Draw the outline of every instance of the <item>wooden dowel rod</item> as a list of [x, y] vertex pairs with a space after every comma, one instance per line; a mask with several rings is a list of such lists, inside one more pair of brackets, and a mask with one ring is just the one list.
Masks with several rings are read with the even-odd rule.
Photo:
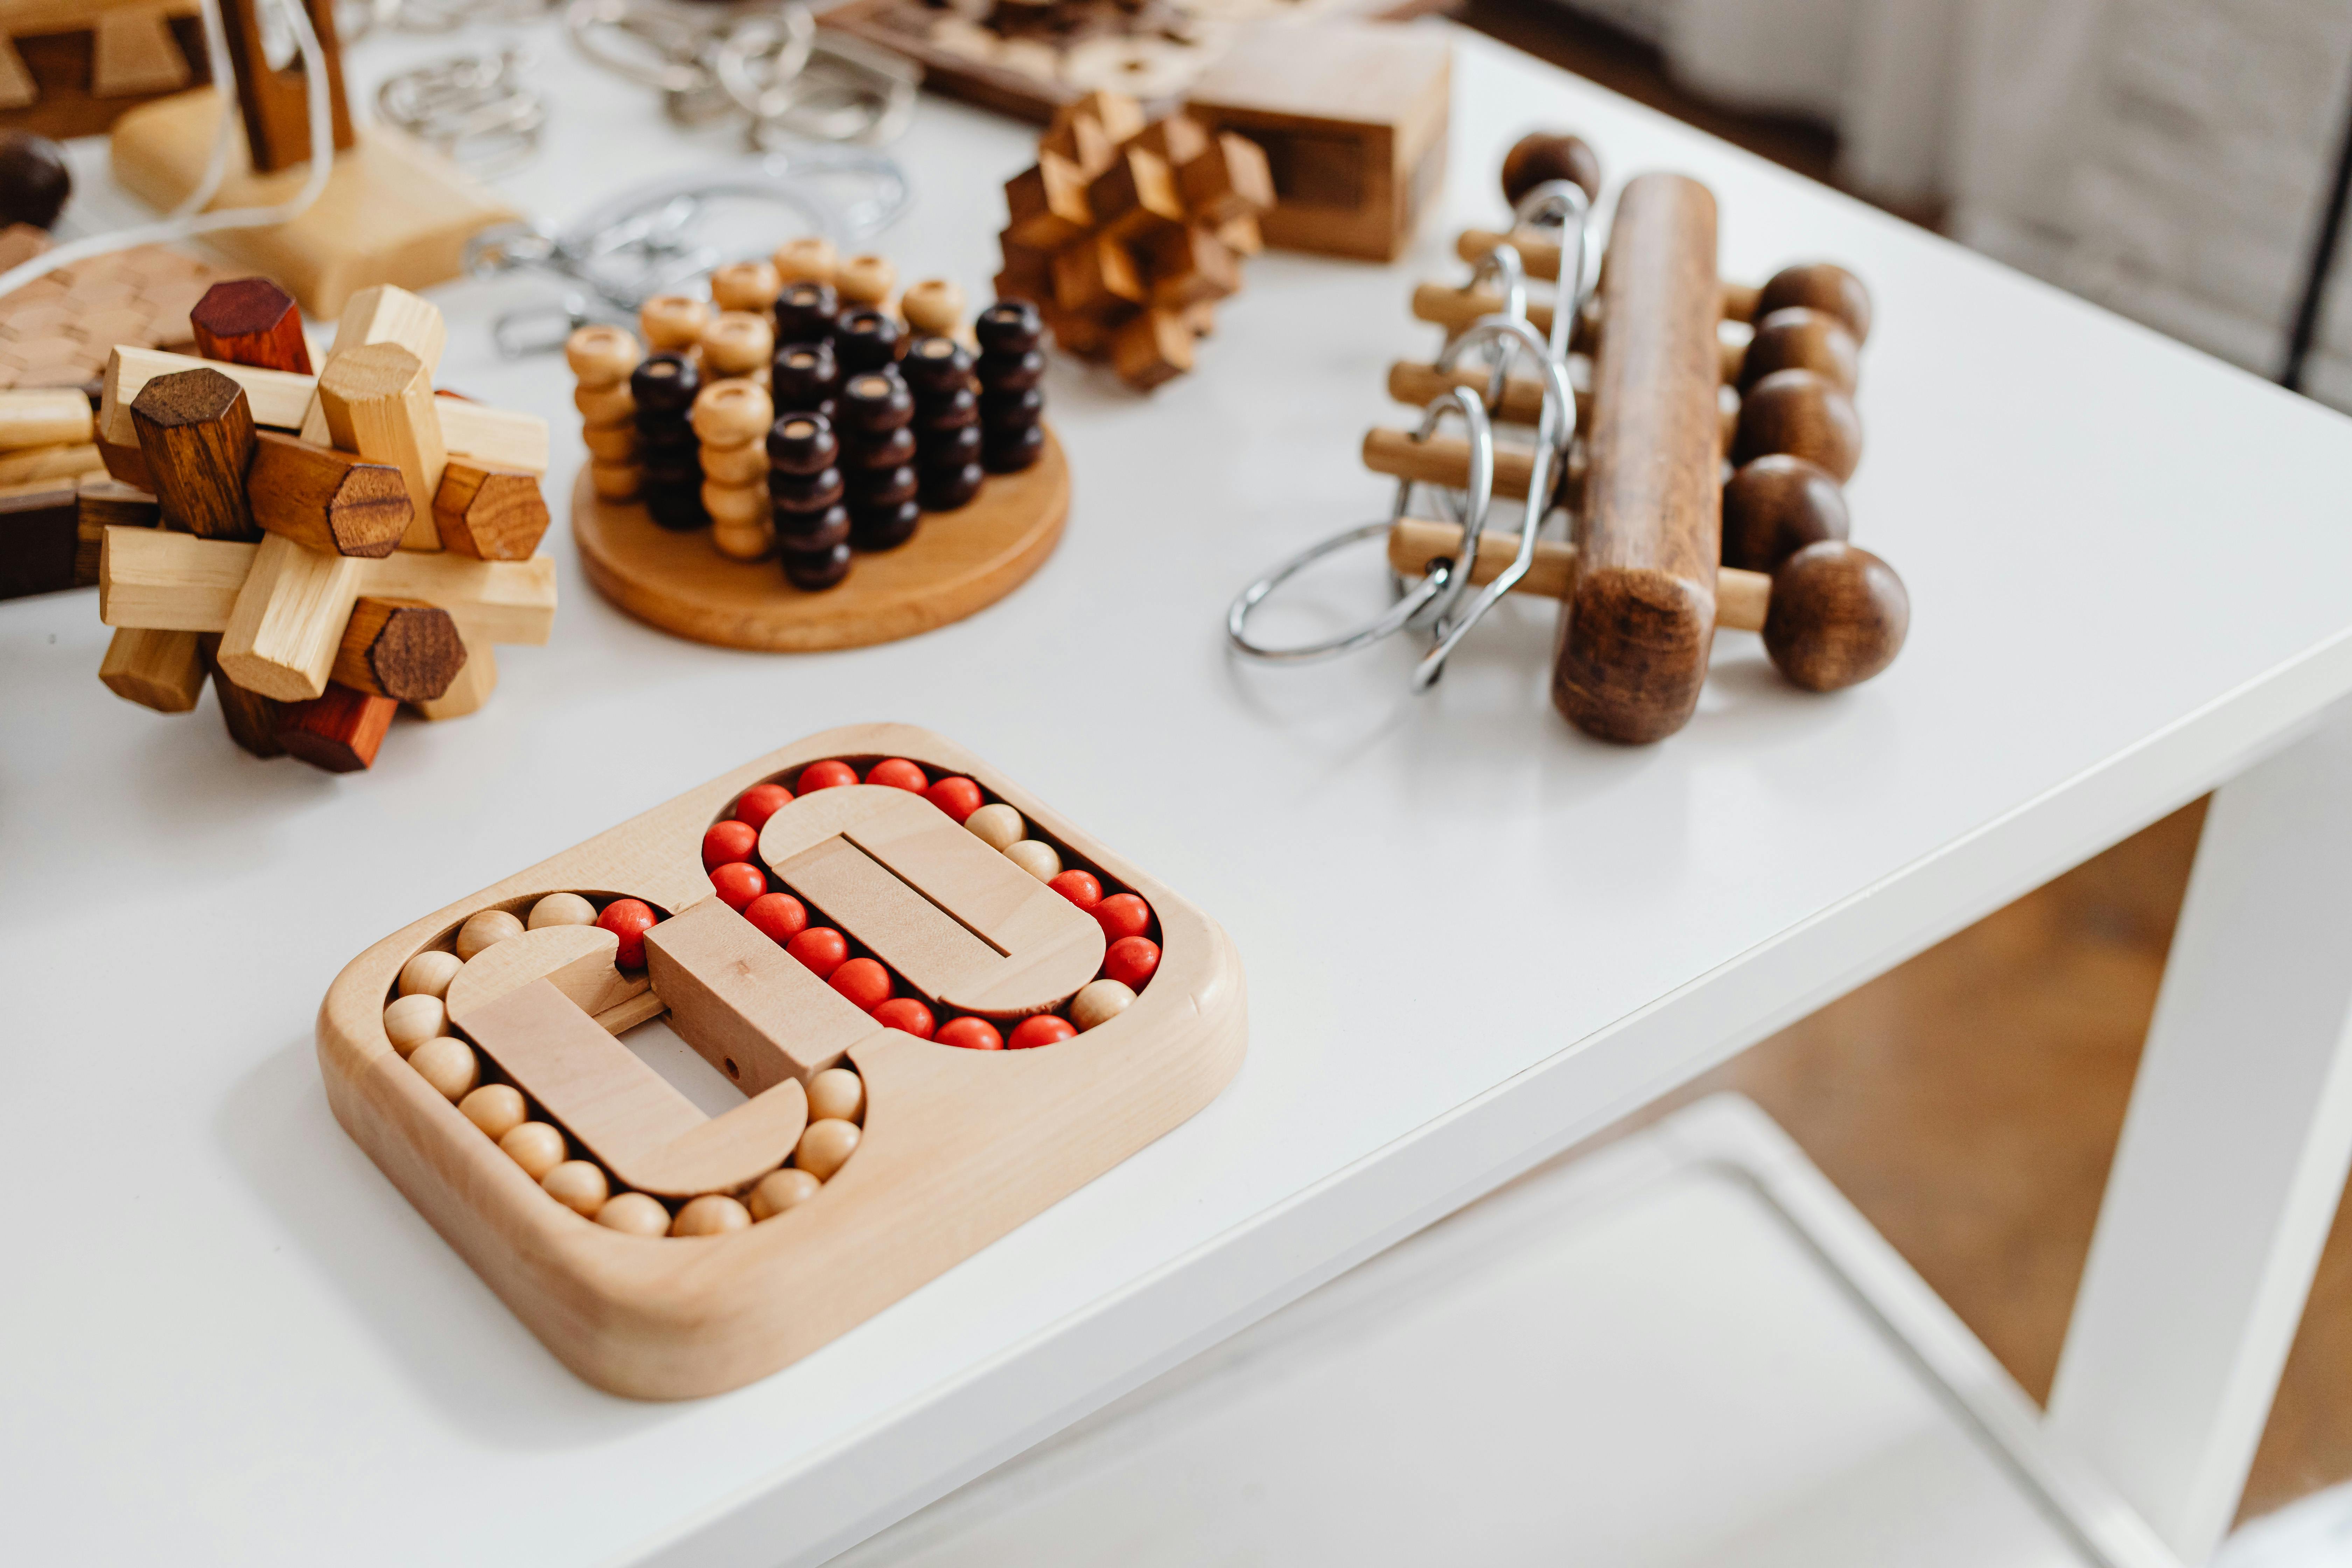
[[[1397, 522], [1389, 535], [1388, 556], [1391, 568], [1408, 578], [1420, 576], [1434, 559], [1454, 557], [1458, 551], [1462, 530], [1454, 524], [1409, 518]], [[1771, 583], [1769, 574], [1726, 567], [1717, 572], [1717, 627], [1760, 632], [1769, 608]], [[1576, 547], [1562, 541], [1538, 540], [1529, 570], [1509, 591], [1553, 599], [1566, 599], [1574, 583]], [[1474, 586], [1490, 584], [1517, 554], [1516, 532], [1489, 531], [1482, 534], [1471, 575]]]
[[[1559, 275], [1559, 247], [1557, 242], [1526, 230], [1509, 234], [1474, 228], [1463, 231], [1457, 240], [1457, 254], [1464, 261], [1475, 264], [1484, 259], [1496, 245], [1507, 239], [1518, 250], [1528, 279], [1555, 282]], [[1729, 321], [1752, 321], [1759, 291], [1756, 286], [1727, 281], [1720, 285], [1723, 316]]]
[[[1442, 434], [1420, 441], [1404, 430], [1376, 427], [1367, 432], [1362, 447], [1363, 462], [1375, 473], [1460, 489], [1467, 484], [1470, 444], [1463, 437]], [[1498, 499], [1525, 500], [1532, 474], [1532, 451], [1497, 445], [1493, 494]]]
[[[1469, 387], [1484, 396], [1489, 379], [1486, 370], [1462, 369], [1442, 374], [1432, 364], [1402, 361], [1392, 363], [1387, 383], [1391, 396], [1400, 402], [1420, 408], [1455, 387]], [[1500, 409], [1490, 409], [1490, 415], [1503, 423], [1533, 426], [1539, 422], [1544, 384], [1531, 376], [1507, 376]], [[1580, 429], [1590, 426], [1593, 405], [1582, 373], [1589, 363], [1571, 355], [1570, 378], [1576, 395]], [[1723, 442], [1727, 449], [1736, 435], [1740, 405], [1736, 392], [1719, 395]]]

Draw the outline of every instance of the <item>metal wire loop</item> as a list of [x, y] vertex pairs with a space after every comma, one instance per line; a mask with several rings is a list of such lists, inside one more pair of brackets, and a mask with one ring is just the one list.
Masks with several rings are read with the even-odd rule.
[[1582, 187], [1569, 180], [1552, 180], [1540, 184], [1527, 193], [1514, 210], [1514, 229], [1558, 228], [1560, 235], [1554, 310], [1549, 347], [1554, 357], [1565, 357], [1575, 317], [1580, 310], [1598, 272], [1597, 258], [1598, 229], [1591, 220], [1591, 203]]

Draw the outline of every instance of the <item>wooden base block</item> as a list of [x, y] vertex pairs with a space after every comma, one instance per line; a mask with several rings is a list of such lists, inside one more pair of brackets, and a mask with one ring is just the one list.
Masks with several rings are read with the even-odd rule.
[[954, 512], [926, 513], [913, 541], [895, 551], [858, 554], [847, 580], [834, 589], [811, 594], [790, 587], [775, 562], [737, 563], [719, 554], [704, 533], [677, 534], [656, 527], [640, 504], [599, 500], [584, 469], [575, 484], [572, 526], [589, 580], [620, 608], [654, 626], [696, 641], [763, 651], [811, 651], [871, 645], [912, 636], [968, 616], [1010, 594], [1045, 562], [1059, 541], [1070, 502], [1067, 461], [1050, 428], [1038, 463], [1019, 474], [990, 477], [973, 502]]
[[[417, 290], [460, 276], [465, 240], [488, 226], [517, 219], [518, 215], [436, 154], [385, 126], [362, 129], [355, 145], [341, 156], [316, 204], [289, 224], [265, 229], [228, 230], [208, 237], [209, 243], [288, 288], [313, 317], [338, 315], [352, 293], [383, 283]], [[206, 89], [162, 100], [122, 115], [111, 133], [112, 171], [121, 185], [157, 208], [171, 209], [196, 187], [203, 175], [221, 108], [217, 96]], [[251, 173], [241, 133], [233, 137], [230, 169], [209, 208], [264, 205], [286, 201], [302, 186], [307, 164], [260, 176]]]

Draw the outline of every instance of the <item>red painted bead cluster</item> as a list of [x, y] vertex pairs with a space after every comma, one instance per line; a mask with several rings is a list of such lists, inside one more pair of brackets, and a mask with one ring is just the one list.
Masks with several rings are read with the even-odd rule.
[[[1028, 834], [1028, 826], [1012, 805], [991, 802], [973, 779], [954, 773], [933, 778], [920, 764], [900, 757], [875, 762], [863, 775], [847, 761], [824, 760], [803, 767], [790, 788], [775, 781], [755, 785], [738, 798], [731, 816], [707, 829], [701, 849], [704, 865], [719, 897], [835, 990], [886, 1026], [929, 1040], [970, 1049], [1024, 1049], [1056, 1044], [1118, 1016], [1148, 984], [1161, 959], [1150, 905], [1134, 892], [1108, 892], [1096, 872], [1063, 867], [1060, 849]], [[1097, 921], [1109, 944], [1099, 974], [1058, 1012], [1024, 1017], [1006, 1033], [998, 1023], [971, 1014], [940, 1017], [875, 957], [856, 953], [840, 931], [811, 923], [808, 909], [791, 893], [773, 888], [757, 858], [758, 834], [776, 810], [798, 795], [859, 783], [904, 789], [924, 798]]]

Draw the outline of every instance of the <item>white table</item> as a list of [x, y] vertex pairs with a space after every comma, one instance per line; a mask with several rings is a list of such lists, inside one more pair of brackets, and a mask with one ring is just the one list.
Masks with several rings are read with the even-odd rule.
[[[564, 603], [552, 647], [504, 653], [498, 699], [467, 721], [397, 726], [373, 773], [341, 779], [236, 752], [210, 706], [175, 721], [115, 701], [93, 678], [107, 637], [88, 593], [0, 605], [0, 914], [15, 995], [0, 1070], [0, 1171], [14, 1236], [0, 1310], [0, 1559], [28, 1562], [800, 1563], [819, 1561], [2222, 780], [2163, 1009], [2060, 1385], [2055, 1426], [2190, 1559], [2227, 1521], [2352, 1144], [2352, 1087], [2338, 1069], [2352, 935], [2340, 731], [2289, 746], [2352, 687], [2352, 542], [2341, 501], [2352, 424], [1621, 100], [1465, 35], [1458, 54], [1450, 192], [1413, 258], [1393, 268], [1262, 257], [1192, 376], [1141, 400], [1070, 364], [1049, 380], [1078, 499], [1059, 554], [1004, 605], [916, 641], [827, 658], [774, 658], [689, 647], [626, 620], [587, 588], [559, 531]], [[794, 735], [870, 717], [920, 721], [972, 745], [1223, 920], [1249, 968], [1252, 1054], [1222, 1099], [1149, 1150], [802, 1363], [730, 1396], [667, 1406], [607, 1398], [558, 1367], [335, 1126], [312, 1063], [312, 1012], [338, 967], [385, 931]], [[1880, 307], [1860, 397], [1870, 452], [1852, 490], [1861, 539], [1899, 566], [1916, 605], [1911, 646], [1880, 680], [1826, 700], [1781, 687], [1750, 635], [1725, 635], [1699, 718], [1665, 745], [1624, 751], [1581, 740], [1546, 704], [1549, 605], [1517, 606], [1473, 638], [1433, 698], [1404, 697], [1405, 648], [1307, 672], [1236, 668], [1221, 647], [1226, 598], [1276, 555], [1387, 503], [1355, 456], [1391, 356], [1431, 347], [1403, 307], [1414, 279], [1446, 273], [1453, 231], [1498, 216], [1490, 174], [1509, 138], [1536, 122], [1582, 129], [1613, 172], [1675, 166], [1718, 191], [1727, 276], [1826, 255], [1868, 278]], [[906, 270], [985, 286], [1003, 178], [1029, 159], [1023, 127], [933, 102], [904, 145], [920, 205], [886, 243]], [[679, 142], [640, 92], [584, 70], [549, 43], [553, 153], [507, 184], [547, 218], [718, 150]], [[556, 424], [555, 495], [581, 456], [560, 365], [496, 362], [483, 323], [524, 286], [450, 288], [445, 383]], [[358, 82], [447, 44], [392, 41], [353, 52]]]

